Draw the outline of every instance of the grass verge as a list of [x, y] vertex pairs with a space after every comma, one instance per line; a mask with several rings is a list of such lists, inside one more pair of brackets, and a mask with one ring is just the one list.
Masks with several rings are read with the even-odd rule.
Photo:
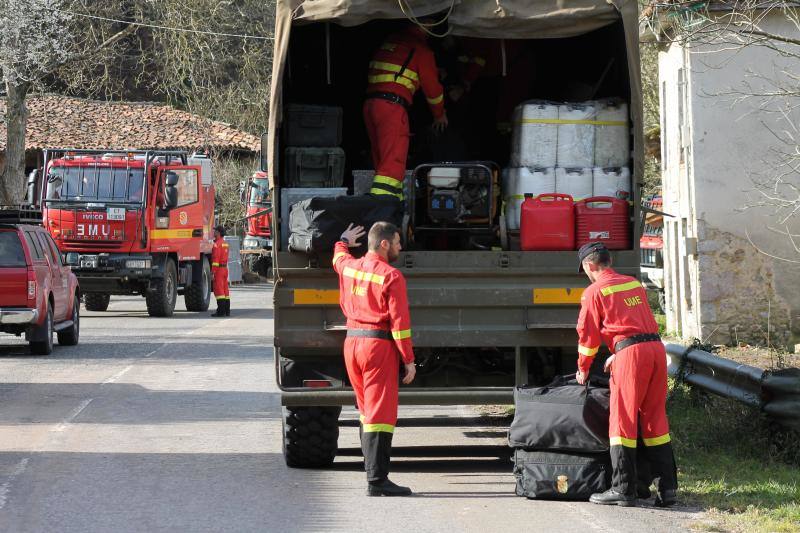
[[707, 519], [697, 526], [700, 530], [712, 531], [787, 532], [800, 532], [800, 448], [797, 434], [782, 429], [770, 423], [756, 411], [731, 401], [703, 394], [683, 384], [671, 383], [668, 407], [671, 430], [678, 468], [681, 500], [704, 507], [708, 512]]

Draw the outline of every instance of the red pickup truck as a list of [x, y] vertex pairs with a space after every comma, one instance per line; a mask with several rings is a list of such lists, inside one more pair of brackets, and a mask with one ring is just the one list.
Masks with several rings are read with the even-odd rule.
[[79, 324], [80, 292], [77, 278], [63, 261], [57, 247], [47, 231], [41, 226], [10, 221], [14, 218], [8, 211], [0, 211], [0, 332], [19, 336], [24, 333], [32, 354], [47, 355], [53, 350], [53, 331], [57, 333], [58, 342], [62, 345], [77, 345], [79, 340]]

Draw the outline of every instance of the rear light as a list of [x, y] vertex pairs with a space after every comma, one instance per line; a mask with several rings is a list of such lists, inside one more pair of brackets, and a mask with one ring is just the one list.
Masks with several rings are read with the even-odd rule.
[[27, 296], [28, 300], [36, 300], [36, 285], [35, 272], [32, 270], [27, 270]]
[[303, 386], [311, 388], [319, 388], [332, 387], [332, 382], [328, 380], [303, 380]]

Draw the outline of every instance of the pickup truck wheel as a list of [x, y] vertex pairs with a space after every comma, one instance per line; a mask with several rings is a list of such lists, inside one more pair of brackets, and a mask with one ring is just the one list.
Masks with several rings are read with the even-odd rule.
[[35, 355], [49, 355], [53, 349], [53, 314], [52, 307], [48, 305], [47, 315], [44, 322], [40, 327], [44, 330], [45, 340], [41, 341], [31, 341], [29, 344], [31, 353]]
[[108, 308], [110, 300], [110, 295], [102, 293], [86, 293], [84, 296], [84, 302], [86, 310], [91, 311], [106, 311]]
[[80, 318], [80, 303], [76, 294], [73, 306], [73, 311], [71, 319], [73, 323], [71, 327], [57, 332], [57, 337], [59, 345], [70, 346], [74, 346], [78, 344], [79, 340]]
[[200, 279], [185, 288], [184, 295], [185, 306], [188, 311], [197, 312], [203, 312], [208, 310], [210, 301], [211, 289], [211, 272], [209, 264], [206, 259], [202, 259], [202, 272]]
[[146, 303], [149, 316], [156, 317], [168, 317], [173, 314], [177, 297], [177, 271], [175, 263], [172, 259], [167, 259], [163, 278], [151, 282], [151, 288], [146, 295]]
[[342, 407], [288, 407], [283, 410], [283, 452], [285, 460], [287, 466], [295, 468], [314, 468], [331, 466], [337, 454], [339, 430], [338, 425], [338, 419]]

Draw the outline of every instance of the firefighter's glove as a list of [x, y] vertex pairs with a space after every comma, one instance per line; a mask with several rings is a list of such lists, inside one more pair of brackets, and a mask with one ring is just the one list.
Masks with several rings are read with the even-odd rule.
[[363, 226], [355, 226], [355, 228], [351, 222], [348, 227], [342, 234], [340, 238], [341, 241], [346, 243], [349, 248], [354, 248], [360, 246], [359, 239], [365, 235], [365, 230]]

